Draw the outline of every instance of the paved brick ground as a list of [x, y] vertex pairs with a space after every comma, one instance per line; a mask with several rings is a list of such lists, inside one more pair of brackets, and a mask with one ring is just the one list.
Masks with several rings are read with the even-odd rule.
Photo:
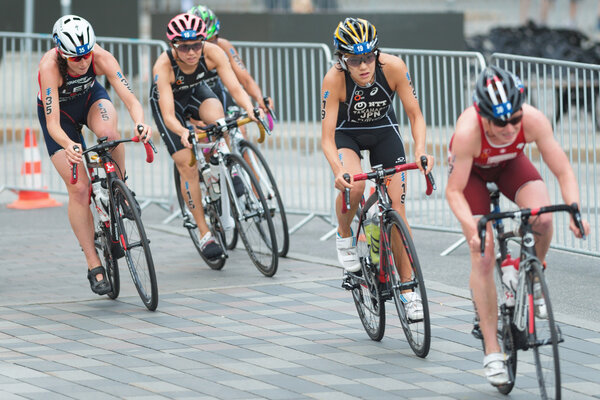
[[[426, 360], [413, 356], [390, 303], [385, 338], [380, 342], [371, 341], [362, 328], [349, 293], [340, 288], [341, 272], [330, 256], [331, 244], [315, 244], [314, 256], [302, 255], [293, 239], [293, 258], [283, 260], [275, 278], [262, 278], [242, 250], [235, 250], [222, 271], [212, 271], [203, 264], [176, 223], [165, 227], [159, 223], [164, 216], [152, 206], [144, 211], [159, 277], [160, 300], [157, 312], [149, 312], [143, 307], [123, 269], [123, 295], [115, 301], [93, 295], [88, 288], [80, 251], [76, 247], [62, 208], [24, 212], [0, 209], [0, 266], [0, 399], [92, 399], [96, 398], [153, 399], [464, 399], [506, 398], [486, 383], [481, 366], [482, 355], [478, 341], [471, 337], [472, 306], [467, 291], [428, 278], [433, 337], [431, 351]], [[600, 332], [593, 323], [561, 323], [566, 340], [561, 346], [563, 399], [600, 399]], [[519, 375], [510, 399], [532, 399], [537, 386], [530, 352], [519, 353]]]

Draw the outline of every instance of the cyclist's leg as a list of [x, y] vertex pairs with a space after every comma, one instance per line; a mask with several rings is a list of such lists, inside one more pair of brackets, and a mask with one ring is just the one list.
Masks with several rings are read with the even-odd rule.
[[[70, 183], [72, 171], [72, 166], [68, 163], [64, 150], [50, 135], [47, 128], [44, 113], [38, 99], [38, 117], [44, 137], [44, 141], [53, 165], [65, 183], [68, 193], [68, 216], [73, 231], [84, 253], [89, 271], [102, 264], [95, 249], [94, 236], [93, 217], [89, 205], [89, 179], [83, 168], [83, 163], [79, 165], [78, 181], [74, 185]], [[81, 115], [82, 108], [75, 104], [69, 106], [61, 106], [61, 114], [60, 121], [61, 127], [73, 141], [83, 143], [82, 139], [76, 123]], [[100, 274], [95, 277], [99, 281], [104, 278]]]
[[[86, 104], [87, 108], [86, 110], [87, 114], [85, 120], [88, 127], [98, 138], [107, 137], [109, 141], [121, 139], [118, 131], [117, 120], [117, 112], [106, 91], [97, 81], [90, 94], [90, 97]], [[119, 145], [111, 151], [112, 157], [119, 167], [117, 171], [125, 176], [125, 151], [123, 145]]]
[[199, 182], [199, 178], [197, 165], [190, 166], [189, 163], [192, 157], [191, 149], [182, 149], [172, 154], [172, 157], [179, 172], [181, 179], [180, 187], [182, 192], [182, 195], [188, 205], [188, 207], [194, 218], [198, 227], [201, 239], [205, 234], [209, 232], [209, 228], [206, 222], [202, 205], [202, 194]]
[[[522, 152], [518, 157], [505, 165], [498, 180], [498, 186], [502, 193], [509, 199], [517, 204], [521, 208], [535, 208], [551, 204], [548, 190], [539, 173], [529, 159]], [[543, 262], [546, 254], [549, 248], [553, 233], [552, 218], [552, 214], [543, 214], [531, 219], [533, 230], [535, 237], [535, 247], [538, 258]]]

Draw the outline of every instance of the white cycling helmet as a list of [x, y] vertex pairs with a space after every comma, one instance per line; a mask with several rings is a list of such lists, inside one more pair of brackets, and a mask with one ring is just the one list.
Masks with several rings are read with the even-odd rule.
[[78, 56], [86, 54], [92, 51], [96, 42], [96, 38], [92, 27], [88, 21], [81, 17], [74, 15], [67, 15], [58, 19], [54, 25], [52, 35], [55, 42], [60, 52], [66, 56]]

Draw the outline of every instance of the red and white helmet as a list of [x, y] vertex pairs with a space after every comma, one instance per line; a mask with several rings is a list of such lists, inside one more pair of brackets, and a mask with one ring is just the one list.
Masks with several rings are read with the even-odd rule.
[[186, 13], [182, 13], [171, 19], [167, 25], [167, 30], [166, 35], [169, 41], [206, 40], [206, 26], [202, 19], [193, 14]]

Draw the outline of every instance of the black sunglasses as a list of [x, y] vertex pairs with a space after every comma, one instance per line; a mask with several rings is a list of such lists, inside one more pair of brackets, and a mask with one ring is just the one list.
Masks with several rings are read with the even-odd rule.
[[500, 127], [504, 127], [508, 125], [509, 123], [513, 125], [517, 125], [518, 124], [522, 121], [523, 115], [523, 114], [520, 115], [515, 117], [511, 119], [506, 121], [502, 120], [492, 119], [491, 121], [495, 126]]

